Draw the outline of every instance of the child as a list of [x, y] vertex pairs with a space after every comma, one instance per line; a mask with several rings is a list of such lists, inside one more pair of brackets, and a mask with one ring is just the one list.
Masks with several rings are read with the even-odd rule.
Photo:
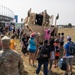
[[59, 44], [59, 40], [57, 38], [54, 40], [55, 44], [54, 42], [55, 54], [55, 67], [56, 69], [57, 65], [59, 59], [60, 53]]
[[63, 47], [64, 41], [64, 33], [61, 33], [60, 42], [60, 46]]

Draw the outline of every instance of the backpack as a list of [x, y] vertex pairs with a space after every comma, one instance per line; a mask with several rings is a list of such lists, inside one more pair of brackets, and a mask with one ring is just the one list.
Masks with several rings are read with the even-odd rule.
[[42, 54], [44, 48], [45, 50], [45, 47], [44, 46], [40, 46], [40, 51], [38, 55], [37, 60], [40, 60], [44, 58], [43, 56], [43, 52]]
[[38, 55], [37, 60], [39, 61], [43, 61], [45, 57], [44, 56], [44, 52], [47, 48], [48, 47], [41, 46], [41, 49]]
[[67, 65], [65, 59], [63, 58], [61, 58], [58, 63], [58, 65], [60, 68], [60, 69], [65, 71], [67, 69]]
[[69, 49], [69, 53], [70, 55], [74, 55], [75, 53], [75, 46], [73, 42], [70, 42]]

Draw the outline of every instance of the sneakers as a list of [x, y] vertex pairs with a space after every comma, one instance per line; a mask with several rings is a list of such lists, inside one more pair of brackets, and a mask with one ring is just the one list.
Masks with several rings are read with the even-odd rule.
[[[71, 71], [69, 75], [73, 75], [73, 73]], [[68, 73], [63, 74], [66, 75], [68, 75]]]
[[73, 75], [71, 71], [70, 74], [71, 75]]
[[68, 73], [63, 74], [66, 75], [68, 75]]

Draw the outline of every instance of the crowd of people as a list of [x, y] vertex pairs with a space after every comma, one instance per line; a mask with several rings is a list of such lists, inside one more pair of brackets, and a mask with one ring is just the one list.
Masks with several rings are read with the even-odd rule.
[[[27, 35], [25, 31], [24, 33], [24, 30], [19, 31], [18, 29], [17, 32], [15, 31], [12, 32], [12, 36], [11, 34], [9, 37], [3, 34], [0, 35], [0, 51], [1, 49], [0, 54], [0, 75], [23, 75], [24, 68], [23, 61], [20, 54], [16, 51], [17, 44], [16, 44], [15, 40], [16, 34], [14, 33], [17, 33], [17, 39], [19, 39], [21, 44], [21, 51], [25, 56], [28, 55], [29, 57], [28, 61], [30, 66], [36, 67], [35, 62], [35, 58], [38, 62], [36, 63], [38, 64], [36, 70], [36, 74], [34, 75], [39, 75], [40, 69], [41, 71], [41, 67], [42, 65], [44, 66], [43, 69], [43, 73], [44, 75], [48, 75], [48, 73], [51, 73], [53, 69], [53, 65], [55, 69], [56, 68], [59, 66], [58, 63], [61, 58], [65, 59], [66, 64], [67, 66], [65, 71], [66, 71], [65, 75], [68, 75], [69, 73], [69, 65], [70, 67], [70, 75], [72, 75], [72, 67], [73, 61], [74, 53], [75, 52], [71, 53], [71, 48], [69, 51], [69, 49], [71, 45], [72, 42], [72, 46], [75, 46], [75, 44], [70, 40], [72, 39], [71, 36], [68, 35], [67, 38], [67, 42], [68, 43], [64, 44], [64, 33], [58, 33], [56, 36], [56, 33], [54, 38], [51, 38], [50, 36], [51, 32], [49, 28], [48, 30], [48, 34], [45, 29], [45, 33], [46, 32], [44, 37], [44, 41], [43, 42], [39, 42], [40, 44], [38, 48], [36, 42], [36, 38], [37, 34], [34, 32], [30, 34], [30, 36]], [[49, 33], [49, 37], [48, 35]]]

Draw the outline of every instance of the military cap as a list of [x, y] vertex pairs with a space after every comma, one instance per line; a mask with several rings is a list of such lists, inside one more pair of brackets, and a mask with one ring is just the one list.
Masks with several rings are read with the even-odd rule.
[[6, 36], [4, 36], [1, 40], [2, 43], [5, 44], [9, 44], [10, 42], [10, 38]]

